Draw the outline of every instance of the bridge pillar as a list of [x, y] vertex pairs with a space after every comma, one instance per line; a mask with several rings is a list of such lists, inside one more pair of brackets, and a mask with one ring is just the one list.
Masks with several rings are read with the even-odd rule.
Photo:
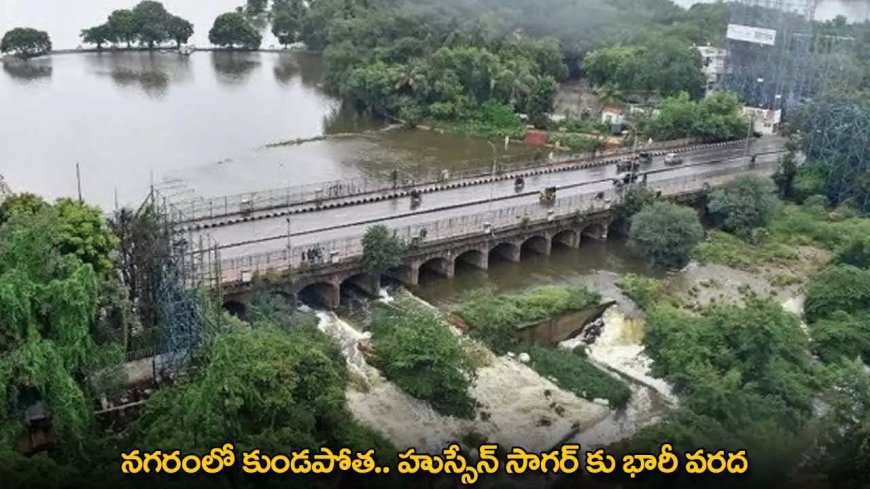
[[587, 227], [582, 231], [582, 235], [589, 237], [596, 240], [606, 240], [608, 237], [608, 233], [609, 223], [596, 223]]
[[579, 248], [581, 241], [581, 235], [579, 231], [563, 231], [553, 237], [552, 241], [567, 247], [577, 249], [575, 248]]
[[340, 303], [340, 286], [333, 285], [332, 287], [323, 288], [319, 294], [322, 302], [327, 309], [335, 309], [339, 307]]
[[419, 285], [419, 275], [420, 263], [412, 263], [408, 265], [389, 270], [386, 274], [407, 286], [415, 286]]

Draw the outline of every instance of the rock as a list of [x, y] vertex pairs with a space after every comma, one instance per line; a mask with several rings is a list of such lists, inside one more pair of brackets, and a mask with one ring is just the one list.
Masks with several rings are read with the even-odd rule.
[[601, 405], [607, 407], [609, 407], [609, 401], [606, 399], [599, 398], [595, 398], [594, 400], [593, 398], [593, 403]]
[[506, 354], [508, 358], [515, 358], [515, 354], [514, 353], [509, 351], [510, 352], [506, 352], [508, 353]]
[[552, 421], [550, 419], [546, 418], [541, 418], [536, 425], [536, 426], [543, 427], [550, 426], [552, 425]]
[[520, 353], [518, 357], [518, 360], [523, 363], [527, 363], [530, 362], [531, 358], [530, 358], [529, 354], [524, 352], [525, 353]]
[[555, 410], [556, 414], [560, 416], [560, 417], [564, 417], [564, 414], [565, 410], [564, 406], [558, 405], [560, 406], [556, 406]]
[[546, 397], [550, 397], [552, 395], [552, 391], [549, 389], [545, 389], [544, 392], [544, 396]]

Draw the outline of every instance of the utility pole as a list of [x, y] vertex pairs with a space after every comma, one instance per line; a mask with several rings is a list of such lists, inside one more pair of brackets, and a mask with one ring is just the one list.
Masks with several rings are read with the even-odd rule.
[[77, 186], [77, 190], [79, 203], [83, 202], [82, 201], [81, 179], [80, 170], [80, 166], [78, 162], [76, 162], [76, 170]]

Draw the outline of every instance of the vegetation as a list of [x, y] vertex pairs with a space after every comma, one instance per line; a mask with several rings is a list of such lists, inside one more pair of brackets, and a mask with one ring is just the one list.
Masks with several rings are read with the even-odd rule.
[[602, 48], [588, 53], [584, 59], [584, 65], [588, 79], [596, 86], [616, 86], [630, 92], [673, 96], [684, 92], [696, 99], [704, 96], [705, 80], [701, 70], [701, 57], [699, 52], [691, 48], [688, 42], [672, 38], [658, 38], [647, 41], [644, 45], [627, 46], [619, 45]]
[[629, 232], [630, 245], [652, 263], [670, 267], [681, 267], [688, 262], [693, 248], [703, 239], [703, 229], [697, 214], [693, 209], [681, 206], [668, 202], [656, 202], [644, 208], [632, 217]]
[[623, 293], [644, 309], [650, 308], [665, 296], [665, 283], [661, 280], [634, 274], [628, 274], [621, 279], [617, 284]]
[[209, 40], [212, 44], [233, 49], [237, 48], [250, 49], [258, 49], [262, 42], [262, 36], [244, 15], [234, 12], [228, 12], [217, 17], [209, 33]]
[[601, 370], [576, 353], [568, 350], [538, 347], [532, 347], [529, 352], [531, 359], [531, 365], [538, 374], [546, 378], [552, 378], [559, 387], [575, 394], [579, 397], [589, 400], [606, 399], [610, 407], [616, 409], [621, 409], [626, 406], [631, 395], [631, 391], [623, 381]]
[[129, 49], [135, 41], [141, 46], [151, 49], [173, 40], [179, 46], [187, 42], [194, 32], [193, 26], [189, 21], [168, 12], [161, 2], [145, 0], [139, 3], [131, 10], [126, 9], [116, 10], [111, 13], [105, 23], [82, 30], [80, 37], [84, 43], [96, 45], [99, 50], [105, 44], [125, 44]]
[[373, 336], [373, 344], [376, 357], [374, 364], [381, 369], [387, 378], [413, 397], [427, 401], [436, 410], [444, 414], [464, 418], [474, 417], [475, 402], [467, 392], [475, 376], [475, 372], [468, 353], [457, 336], [450, 331], [449, 327], [430, 313], [392, 307], [382, 307], [376, 312], [370, 325]]
[[19, 27], [6, 32], [0, 42], [0, 52], [5, 53], [12, 54], [21, 58], [29, 58], [42, 55], [51, 51], [52, 45], [48, 33], [31, 28]]
[[598, 305], [602, 296], [583, 287], [569, 287], [548, 286], [534, 289], [521, 295], [495, 295], [490, 291], [485, 291], [478, 294], [459, 308], [456, 312], [471, 328], [470, 335], [485, 344], [496, 354], [502, 355], [516, 348], [519, 344], [514, 333], [514, 327], [558, 316], [568, 312], [585, 310]]
[[283, 3], [275, 2], [274, 13], [274, 17], [272, 21], [272, 32], [282, 45], [286, 46], [294, 43], [300, 40], [304, 10], [304, 6], [300, 0], [294, 0]]
[[638, 129], [640, 133], [659, 140], [686, 138], [698, 138], [705, 141], [715, 142], [741, 138], [747, 136], [748, 124], [740, 114], [740, 103], [735, 95], [726, 93], [717, 93], [698, 101], [693, 101], [688, 93], [684, 93], [665, 99], [658, 107], [658, 115], [642, 117], [638, 122]]
[[362, 239], [363, 249], [362, 262], [364, 267], [373, 273], [379, 274], [391, 268], [397, 267], [403, 263], [406, 247], [407, 246], [384, 225], [377, 225], [368, 228]]
[[808, 288], [806, 293], [805, 312], [806, 318], [810, 322], [829, 316], [838, 311], [854, 312], [870, 309], [870, 270], [864, 270], [848, 265], [839, 265], [830, 268], [814, 279]]
[[779, 203], [773, 181], [768, 178], [749, 175], [734, 179], [722, 188], [712, 191], [707, 202], [707, 210], [725, 230], [747, 238], [754, 229], [766, 227], [772, 221]]

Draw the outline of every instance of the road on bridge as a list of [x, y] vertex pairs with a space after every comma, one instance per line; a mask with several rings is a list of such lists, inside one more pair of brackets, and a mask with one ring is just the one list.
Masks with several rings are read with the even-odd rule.
[[[393, 228], [513, 207], [538, 201], [537, 191], [548, 186], [558, 186], [557, 199], [612, 188], [611, 180], [616, 174], [615, 165], [599, 167], [547, 174], [526, 178], [524, 191], [520, 194], [515, 193], [513, 180], [446, 190], [424, 194], [421, 205], [412, 211], [409, 198], [395, 199], [311, 212], [292, 216], [289, 225], [291, 232], [290, 241], [293, 247], [359, 236], [369, 227], [375, 224], [383, 224]], [[286, 216], [229, 225], [208, 230], [208, 234], [221, 246], [221, 259], [225, 259], [282, 250], [288, 246], [288, 223]], [[681, 176], [706, 173], [713, 168], [737, 167], [746, 163], [743, 144], [683, 153], [684, 162], [678, 167], [665, 167], [663, 157], [658, 157], [642, 171], [659, 171], [648, 175], [649, 182]], [[785, 139], [775, 137], [765, 137], [750, 143], [748, 155], [781, 151]], [[758, 162], [776, 159], [777, 155], [761, 155]]]

